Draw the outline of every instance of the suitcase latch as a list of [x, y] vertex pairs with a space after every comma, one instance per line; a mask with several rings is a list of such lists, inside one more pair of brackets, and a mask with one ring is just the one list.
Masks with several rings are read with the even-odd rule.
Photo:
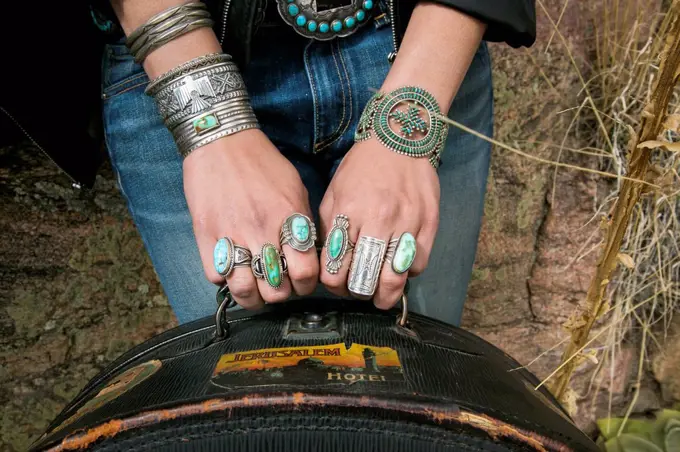
[[284, 339], [336, 339], [341, 337], [341, 323], [339, 317], [336, 312], [332, 312], [321, 314], [309, 312], [291, 315], [287, 323], [284, 332]]

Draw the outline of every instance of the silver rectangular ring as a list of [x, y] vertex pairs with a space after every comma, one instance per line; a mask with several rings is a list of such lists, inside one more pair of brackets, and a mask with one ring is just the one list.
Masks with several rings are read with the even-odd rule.
[[377, 287], [378, 282], [386, 250], [386, 242], [377, 238], [361, 236], [354, 250], [353, 257], [348, 278], [348, 289], [355, 297], [365, 299], [373, 296]]

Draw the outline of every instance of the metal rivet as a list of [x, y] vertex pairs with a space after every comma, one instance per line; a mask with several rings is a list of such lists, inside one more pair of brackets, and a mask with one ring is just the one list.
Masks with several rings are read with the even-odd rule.
[[323, 316], [315, 313], [306, 313], [302, 321], [302, 326], [306, 328], [316, 328], [320, 327], [322, 322], [325, 318]]

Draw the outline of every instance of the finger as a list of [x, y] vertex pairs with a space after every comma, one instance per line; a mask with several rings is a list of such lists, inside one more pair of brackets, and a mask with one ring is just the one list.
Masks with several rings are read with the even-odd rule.
[[396, 208], [386, 204], [381, 207], [381, 214], [371, 216], [367, 223], [362, 225], [350, 268], [347, 285], [350, 292], [355, 298], [368, 299], [375, 296], [388, 243], [394, 232], [395, 219], [398, 215]]
[[325, 228], [327, 231], [323, 250], [321, 254], [321, 264], [320, 277], [321, 281], [330, 292], [338, 296], [350, 296], [349, 291], [347, 289], [347, 277], [353, 253], [353, 247], [358, 236], [359, 229], [354, 224], [350, 216], [340, 213], [336, 213], [330, 220], [326, 219]]
[[[222, 253], [217, 253], [215, 246], [219, 240], [226, 244], [226, 242], [219, 239], [214, 241], [213, 248], [213, 271], [219, 275], [218, 268], [219, 262], [222, 262], [221, 272], [229, 271], [226, 279], [230, 292], [234, 300], [242, 307], [248, 309], [257, 309], [263, 306], [264, 302], [260, 296], [256, 280], [252, 273], [250, 267], [237, 267], [227, 270], [227, 266], [226, 261], [228, 257], [233, 260], [235, 257], [234, 249], [226, 250], [227, 246], [222, 248]], [[237, 242], [232, 240], [231, 246], [242, 246]], [[224, 280], [224, 276], [220, 276], [220, 284]]]
[[412, 277], [417, 276], [425, 270], [428, 264], [430, 255], [434, 244], [438, 228], [438, 215], [423, 224], [418, 232], [414, 232], [417, 242], [417, 250], [415, 259], [409, 271], [409, 276]]
[[417, 244], [415, 236], [410, 231], [416, 230], [418, 226], [412, 225], [405, 227], [397, 227], [395, 233], [388, 244], [389, 251], [382, 268], [378, 285], [374, 298], [374, 302], [375, 306], [381, 309], [390, 309], [395, 305], [403, 293], [404, 289], [410, 269], [417, 255]]
[[294, 292], [299, 295], [310, 295], [316, 287], [319, 277], [319, 261], [315, 250], [316, 234], [316, 227], [309, 216], [296, 213], [286, 218], [282, 227], [282, 249], [287, 259], [288, 269], [288, 275]]
[[250, 268], [244, 267], [238, 267], [233, 269], [226, 279], [232, 296], [239, 305], [246, 309], [258, 309], [264, 306], [264, 301], [260, 295], [258, 287], [257, 281]]
[[291, 294], [291, 284], [287, 275], [283, 272], [280, 245], [278, 245], [278, 238], [271, 238], [275, 234], [270, 234], [269, 237], [248, 239], [249, 248], [253, 251], [253, 256], [259, 255], [261, 262], [262, 278], [256, 278], [259, 292], [265, 303], [273, 303], [285, 301]]

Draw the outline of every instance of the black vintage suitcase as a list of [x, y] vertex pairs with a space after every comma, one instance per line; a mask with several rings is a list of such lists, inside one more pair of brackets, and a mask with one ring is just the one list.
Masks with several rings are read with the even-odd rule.
[[519, 366], [513, 359], [473, 334], [414, 313], [401, 325], [403, 312], [375, 310], [369, 303], [315, 299], [274, 305], [256, 313], [242, 311], [230, 314], [228, 319], [207, 318], [170, 330], [131, 350], [93, 379], [56, 419], [31, 450], [161, 451], [390, 451], [597, 451], [595, 444], [578, 429], [545, 389], [533, 390], [538, 380], [525, 370], [509, 371]]

